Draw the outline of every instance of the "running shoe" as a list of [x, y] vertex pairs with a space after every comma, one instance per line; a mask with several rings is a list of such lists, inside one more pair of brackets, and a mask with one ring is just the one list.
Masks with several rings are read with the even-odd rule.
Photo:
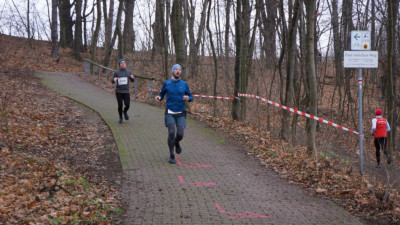
[[127, 112], [124, 112], [124, 114], [125, 120], [129, 120], [129, 116], [128, 116]]
[[182, 150], [181, 146], [180, 146], [179, 142], [175, 142], [175, 150], [177, 154], [181, 154]]

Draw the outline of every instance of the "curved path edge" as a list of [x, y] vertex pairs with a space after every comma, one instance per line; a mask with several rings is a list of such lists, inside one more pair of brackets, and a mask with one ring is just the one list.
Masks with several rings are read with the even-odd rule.
[[131, 102], [130, 120], [118, 125], [117, 106], [114, 94], [106, 91], [79, 77], [69, 73], [56, 72], [38, 72], [37, 75], [47, 87], [96, 111], [111, 129], [119, 150], [119, 155], [124, 172], [122, 188], [126, 208], [123, 224], [312, 224], [363, 224], [362, 220], [354, 216], [330, 200], [324, 199], [281, 178], [274, 172], [261, 165], [257, 159], [247, 156], [241, 144], [221, 136], [212, 130], [193, 120], [188, 119], [188, 124], [182, 144], [183, 152], [178, 158], [178, 164], [172, 165], [168, 163], [167, 132], [163, 120], [164, 110], [143, 103]]

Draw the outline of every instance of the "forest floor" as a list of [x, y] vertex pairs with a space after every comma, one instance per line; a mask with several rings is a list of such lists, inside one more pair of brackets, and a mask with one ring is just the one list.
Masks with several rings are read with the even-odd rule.
[[[86, 115], [94, 113], [73, 101], [62, 97], [46, 89], [33, 74], [37, 70], [71, 72], [83, 77], [83, 63], [74, 60], [69, 49], [61, 49], [61, 58], [55, 59], [50, 57], [50, 46], [48, 42], [35, 41], [33, 50], [28, 47], [26, 39], [0, 35], [0, 79], [3, 84], [11, 84], [1, 86], [1, 152], [1, 181], [0, 203], [0, 222], [26, 222], [102, 221], [106, 223], [118, 223], [118, 217], [123, 209], [120, 199], [120, 176], [121, 170], [118, 164], [117, 150], [110, 131], [101, 119], [92, 119]], [[210, 111], [211, 106], [199, 105], [192, 106], [192, 114], [199, 120], [227, 135], [243, 142], [248, 146], [248, 154], [261, 160], [263, 164], [291, 182], [315, 191], [319, 195], [332, 199], [356, 215], [368, 220], [375, 224], [379, 222], [396, 224], [400, 223], [400, 186], [398, 152], [395, 152], [393, 165], [385, 165], [385, 157], [381, 154], [383, 167], [379, 169], [375, 168], [374, 151], [366, 147], [365, 168], [365, 176], [361, 177], [359, 171], [358, 155], [353, 151], [348, 150], [351, 146], [345, 138], [334, 140], [323, 137], [332, 135], [325, 125], [321, 125], [317, 142], [320, 150], [316, 156], [309, 156], [301, 145], [293, 145], [277, 138], [278, 130], [267, 131], [247, 123], [236, 122], [226, 118], [216, 118], [208, 114], [201, 114], [201, 110]], [[147, 101], [147, 92], [139, 92], [138, 101]], [[298, 144], [302, 144], [304, 133], [298, 129]], [[72, 199], [68, 192], [81, 197]], [[366, 137], [366, 143], [371, 143], [371, 137]], [[105, 85], [101, 82], [94, 82], [101, 87]], [[30, 175], [21, 171], [33, 171]]]
[[[4, 85], [0, 85], [0, 122], [1, 126], [0, 151], [0, 224], [120, 224], [123, 209], [121, 202], [121, 182], [122, 170], [119, 160], [117, 148], [111, 132], [99, 115], [81, 104], [55, 93], [42, 85], [39, 78], [34, 75], [34, 70], [73, 70], [78, 71], [81, 63], [77, 62], [68, 57], [69, 53], [62, 50], [59, 65], [48, 56], [49, 52], [31, 51], [27, 50], [25, 39], [9, 37], [0, 35], [0, 82]], [[41, 49], [47, 43], [35, 42], [37, 48]]]

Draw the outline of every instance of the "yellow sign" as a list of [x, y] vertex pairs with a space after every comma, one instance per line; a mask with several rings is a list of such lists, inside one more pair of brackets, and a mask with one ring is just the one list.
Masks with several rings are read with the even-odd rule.
[[364, 44], [363, 47], [364, 49], [368, 49], [368, 44]]

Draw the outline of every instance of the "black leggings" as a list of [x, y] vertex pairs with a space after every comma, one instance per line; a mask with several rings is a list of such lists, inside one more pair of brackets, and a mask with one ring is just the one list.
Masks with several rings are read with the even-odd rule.
[[374, 138], [374, 143], [376, 150], [376, 158], [378, 163], [380, 163], [380, 150], [382, 147], [382, 150], [386, 156], [387, 154], [387, 138], [385, 137], [376, 137], [378, 138]]
[[[174, 145], [183, 139], [184, 132], [184, 128], [186, 127], [180, 126], [176, 126], [176, 124], [169, 124], [168, 127], [168, 144], [170, 152], [170, 156], [171, 158], [175, 158], [174, 155]], [[175, 135], [175, 127], [177, 127], [177, 131]]]
[[117, 100], [118, 104], [118, 109], [119, 117], [122, 118], [122, 114], [123, 102], [125, 106], [124, 109], [125, 114], [128, 110], [130, 106], [130, 94], [128, 93], [116, 93]]

